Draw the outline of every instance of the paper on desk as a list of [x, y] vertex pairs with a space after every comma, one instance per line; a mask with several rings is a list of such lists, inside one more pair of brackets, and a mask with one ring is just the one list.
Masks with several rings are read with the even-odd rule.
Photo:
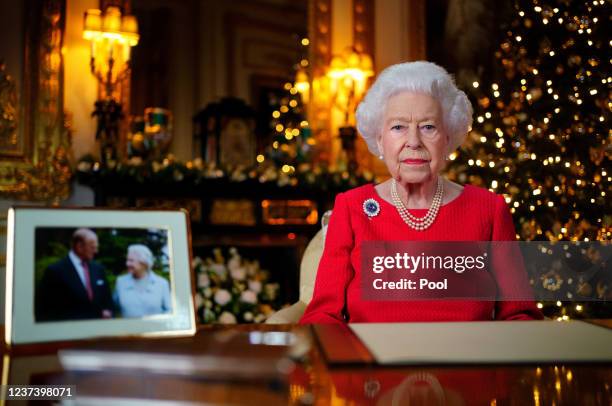
[[370, 351], [379, 364], [428, 364], [503, 363], [566, 362], [612, 362], [612, 330], [579, 321], [558, 322], [554, 321], [492, 321], [485, 322], [376, 323], [362, 324], [350, 324], [350, 328]]

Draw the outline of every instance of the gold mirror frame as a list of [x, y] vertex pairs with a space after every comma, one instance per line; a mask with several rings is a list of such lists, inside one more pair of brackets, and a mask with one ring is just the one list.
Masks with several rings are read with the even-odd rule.
[[21, 89], [17, 89], [11, 77], [0, 68], [0, 116], [5, 120], [0, 120], [0, 197], [4, 198], [34, 201], [44, 201], [56, 204], [69, 196], [72, 171], [70, 165], [70, 156], [71, 146], [69, 126], [65, 119], [63, 107], [64, 101], [64, 68], [62, 52], [66, 14], [66, 0], [26, 0], [23, 5], [26, 15], [25, 19], [23, 73]]

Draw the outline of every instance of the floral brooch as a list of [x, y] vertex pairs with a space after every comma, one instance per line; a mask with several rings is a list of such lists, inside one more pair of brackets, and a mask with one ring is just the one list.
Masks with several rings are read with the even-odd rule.
[[363, 203], [363, 210], [366, 215], [370, 218], [371, 218], [378, 215], [380, 211], [380, 206], [378, 202], [374, 199], [372, 198], [368, 198], [370, 199], [366, 199]]

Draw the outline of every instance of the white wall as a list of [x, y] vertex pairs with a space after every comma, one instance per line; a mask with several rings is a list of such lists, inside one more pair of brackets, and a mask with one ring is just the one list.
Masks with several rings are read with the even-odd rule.
[[89, 61], [91, 55], [89, 42], [82, 38], [83, 22], [83, 16], [85, 11], [90, 8], [99, 8], [99, 0], [67, 0], [67, 9], [66, 30], [64, 44], [65, 84], [64, 88], [65, 100], [65, 110], [72, 114], [73, 144], [73, 155], [76, 160], [88, 153], [96, 153], [95, 137], [96, 121], [91, 115], [97, 96], [97, 81], [90, 72]]

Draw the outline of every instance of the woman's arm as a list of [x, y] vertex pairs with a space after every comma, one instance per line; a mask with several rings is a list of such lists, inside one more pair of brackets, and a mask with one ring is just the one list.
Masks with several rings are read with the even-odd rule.
[[123, 280], [120, 275], [116, 280], [115, 287], [114, 291], [112, 295], [113, 299], [115, 313], [115, 317], [121, 317], [118, 315], [122, 315], [123, 311], [123, 309], [121, 305], [121, 299], [123, 290], [122, 283]]
[[492, 238], [493, 252], [492, 267], [496, 280], [501, 300], [496, 303], [495, 312], [495, 319], [502, 320], [520, 320], [543, 319], [544, 317], [533, 300], [507, 300], [511, 298], [531, 297], [532, 291], [524, 265], [518, 243], [514, 244], [507, 243], [495, 246], [495, 241], [516, 241], [516, 233], [511, 214], [502, 196], [497, 196], [495, 207]]
[[349, 212], [345, 196], [341, 193], [337, 195], [327, 231], [324, 250], [318, 268], [313, 295], [312, 299], [300, 321], [301, 324], [314, 323], [345, 323], [344, 312], [347, 285], [355, 274], [350, 261], [350, 257], [354, 244], [354, 239]]

